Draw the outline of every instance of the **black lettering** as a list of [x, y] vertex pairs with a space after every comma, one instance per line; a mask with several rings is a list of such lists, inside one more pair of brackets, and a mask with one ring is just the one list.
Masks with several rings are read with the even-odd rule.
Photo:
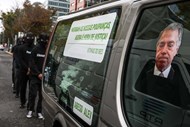
[[155, 119], [155, 124], [161, 126], [163, 124], [163, 120], [157, 117]]
[[144, 117], [142, 118], [146, 118], [146, 112], [142, 111], [140, 111], [140, 115]]
[[163, 124], [163, 120], [161, 118], [154, 116], [154, 115], [144, 111], [140, 111], [140, 115], [143, 119], [156, 125], [161, 126]]

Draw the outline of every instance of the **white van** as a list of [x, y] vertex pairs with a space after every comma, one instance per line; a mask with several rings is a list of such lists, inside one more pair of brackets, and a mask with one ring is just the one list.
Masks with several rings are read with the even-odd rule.
[[[48, 48], [44, 65], [43, 92], [44, 103], [43, 106], [45, 118], [45, 127], [139, 127], [190, 127], [190, 31], [190, 0], [111, 0], [89, 8], [60, 17], [52, 34]], [[161, 31], [171, 23], [177, 23], [182, 24], [183, 33], [180, 47], [171, 64], [171, 66], [177, 76], [174, 80], [166, 77], [160, 77], [153, 74], [147, 78], [151, 83], [145, 85], [151, 87], [141, 91], [142, 82], [142, 78], [146, 76], [146, 72], [150, 69], [155, 67], [155, 60], [158, 38], [162, 36]], [[167, 41], [172, 44], [166, 44], [164, 40], [162, 44], [168, 46], [169, 50], [176, 46], [177, 40], [172, 41]], [[173, 37], [178, 39], [175, 35]]]

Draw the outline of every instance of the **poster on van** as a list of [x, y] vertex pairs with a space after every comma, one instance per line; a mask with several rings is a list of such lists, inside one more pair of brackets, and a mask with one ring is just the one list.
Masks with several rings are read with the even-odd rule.
[[104, 57], [104, 56], [109, 39], [116, 17], [116, 13], [110, 13], [112, 14], [108, 14], [94, 17], [86, 19], [75, 21], [72, 23], [67, 40], [65, 48], [63, 55], [65, 56], [72, 57], [80, 59], [87, 60], [95, 62], [101, 63]]
[[74, 100], [73, 108], [73, 112], [77, 115], [87, 123], [90, 125], [92, 124], [93, 113], [94, 111], [93, 107], [87, 103], [77, 97], [75, 97]]

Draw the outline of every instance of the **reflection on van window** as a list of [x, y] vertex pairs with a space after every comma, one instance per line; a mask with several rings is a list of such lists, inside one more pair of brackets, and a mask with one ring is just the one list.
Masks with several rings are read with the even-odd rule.
[[[107, 67], [109, 60], [110, 53], [113, 43], [114, 37], [116, 30], [116, 26], [119, 19], [118, 14], [119, 9], [114, 9], [112, 10], [98, 13], [94, 14], [90, 17], [88, 16], [81, 16], [80, 19], [72, 19], [65, 21], [61, 21], [57, 26], [50, 48], [48, 56], [45, 67], [44, 80], [44, 86], [45, 92], [49, 94], [52, 98], [56, 100], [62, 108], [68, 111], [72, 115], [86, 127], [91, 126], [96, 126], [98, 118], [104, 84], [106, 75]], [[64, 53], [69, 34], [73, 22], [78, 22], [74, 26], [76, 31], [76, 28], [84, 28], [82, 27], [77, 27], [84, 19], [88, 19], [93, 20], [91, 17], [101, 16], [108, 16], [108, 14], [116, 14], [116, 18], [113, 18], [113, 23], [114, 23], [108, 38], [107, 41], [103, 41], [107, 44], [105, 47], [105, 53], [101, 62], [93, 61], [89, 61], [85, 59], [84, 60], [81, 54], [80, 58], [76, 57], [72, 57], [72, 54], [65, 56]], [[90, 45], [85, 41], [80, 42], [84, 48], [82, 49], [86, 49], [87, 44]], [[102, 29], [102, 24], [95, 27], [98, 29]], [[82, 34], [74, 31], [72, 35], [76, 34]], [[70, 50], [70, 48], [68, 45], [67, 49]], [[74, 56], [79, 56], [78, 54]], [[98, 32], [97, 30], [95, 34]], [[87, 38], [83, 38], [84, 40]], [[106, 32], [106, 30], [103, 31]]]
[[[190, 76], [189, 72], [190, 64], [190, 42], [189, 44], [190, 37], [187, 35], [190, 35], [190, 17], [188, 16], [190, 1], [183, 4], [179, 3], [146, 9], [143, 12], [135, 34], [129, 59], [128, 66], [126, 70], [126, 75], [124, 83], [124, 104], [126, 115], [130, 123], [134, 127], [142, 127], [146, 126], [155, 127], [170, 127], [190, 126], [190, 119], [188, 115], [188, 111], [190, 110]], [[183, 29], [183, 34], [180, 34], [181, 29]], [[182, 26], [179, 24], [182, 24], [183, 28], [179, 28]]]

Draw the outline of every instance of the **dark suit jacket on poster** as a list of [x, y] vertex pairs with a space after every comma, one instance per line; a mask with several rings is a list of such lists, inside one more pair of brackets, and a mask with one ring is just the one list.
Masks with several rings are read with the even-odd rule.
[[[152, 65], [152, 69], [148, 70], [148, 71], [144, 69], [148, 68], [146, 66], [149, 66], [150, 68], [150, 64], [149, 62], [142, 71], [135, 85], [135, 88], [136, 90], [154, 97], [165, 101], [175, 105], [178, 106], [185, 108], [190, 104], [190, 95], [188, 90], [185, 84], [178, 68], [177, 65], [172, 65], [172, 67], [167, 78], [162, 77], [154, 75], [153, 73], [154, 69], [154, 64]], [[173, 66], [175, 66], [175, 70], [173, 67]]]

